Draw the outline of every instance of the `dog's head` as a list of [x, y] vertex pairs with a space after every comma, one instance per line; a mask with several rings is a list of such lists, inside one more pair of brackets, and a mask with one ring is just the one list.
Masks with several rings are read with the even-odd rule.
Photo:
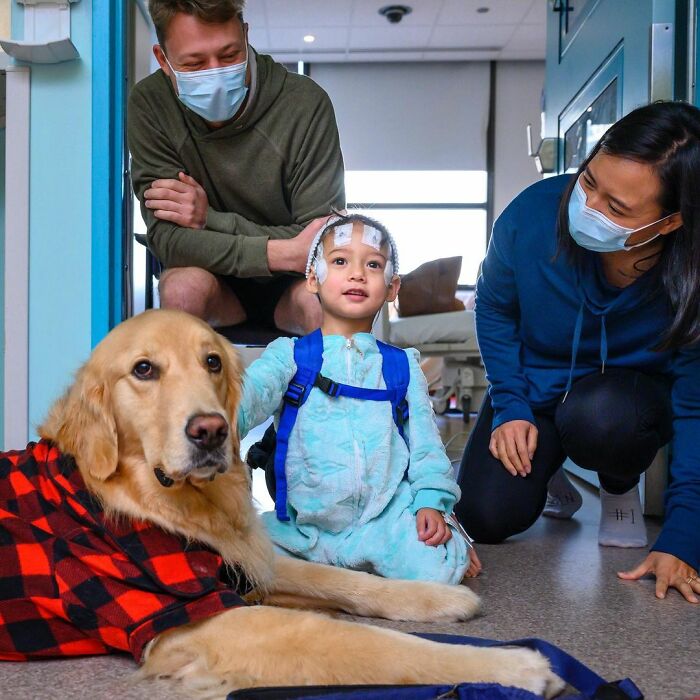
[[73, 455], [83, 471], [102, 482], [114, 475], [122, 464], [144, 463], [165, 487], [187, 479], [194, 482], [210, 479], [225, 471], [239, 458], [236, 416], [241, 387], [241, 368], [238, 356], [232, 346], [205, 323], [183, 312], [158, 310], [146, 312], [119, 325], [97, 347], [90, 358], [78, 373], [74, 384], [52, 408], [46, 422], [38, 429], [41, 436], [55, 442], [61, 451]]

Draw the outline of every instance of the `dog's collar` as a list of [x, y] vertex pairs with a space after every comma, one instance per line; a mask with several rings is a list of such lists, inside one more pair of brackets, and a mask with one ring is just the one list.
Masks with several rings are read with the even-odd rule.
[[[165, 474], [165, 472], [159, 467], [154, 468], [154, 473], [157, 479], [162, 486], [166, 488], [169, 488], [173, 486], [175, 482], [175, 480]], [[215, 472], [209, 477], [204, 481], [212, 482], [218, 474]], [[220, 469], [218, 473], [223, 473]]]

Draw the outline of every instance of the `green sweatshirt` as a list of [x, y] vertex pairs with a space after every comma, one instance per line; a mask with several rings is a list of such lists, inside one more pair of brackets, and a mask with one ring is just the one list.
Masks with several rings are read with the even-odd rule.
[[[130, 95], [128, 110], [128, 142], [132, 157], [132, 183], [148, 228], [148, 246], [165, 267], [196, 266], [216, 274], [243, 277], [270, 277], [266, 249], [268, 239], [293, 238], [311, 219], [330, 214], [332, 206], [341, 210], [345, 205], [343, 163], [334, 111], [328, 95], [308, 77], [290, 73], [269, 56], [256, 54], [255, 88], [243, 113], [236, 121], [212, 130], [205, 121], [180, 102], [168, 77], [160, 70], [139, 82]], [[143, 193], [156, 178], [177, 178], [179, 170], [187, 172], [206, 190], [210, 206], [204, 230], [184, 228], [158, 219], [144, 205]]]

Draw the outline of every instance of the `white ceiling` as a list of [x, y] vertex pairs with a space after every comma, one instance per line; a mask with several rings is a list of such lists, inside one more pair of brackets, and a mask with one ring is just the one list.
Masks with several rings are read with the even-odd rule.
[[[302, 60], [320, 62], [357, 61], [506, 60], [544, 60], [545, 52], [547, 0], [395, 0], [247, 0], [243, 16], [250, 26], [250, 43], [259, 51], [272, 54], [278, 61], [291, 62]], [[388, 4], [403, 4], [413, 8], [398, 24], [391, 24], [377, 11]], [[315, 36], [314, 43], [305, 43], [303, 37], [308, 34]], [[478, 13], [477, 8], [489, 7], [489, 12]]]

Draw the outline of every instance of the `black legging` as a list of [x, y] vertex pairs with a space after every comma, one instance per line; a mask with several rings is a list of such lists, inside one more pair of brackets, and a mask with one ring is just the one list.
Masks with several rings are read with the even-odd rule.
[[489, 451], [493, 413], [490, 397], [486, 397], [465, 450], [458, 479], [463, 494], [454, 511], [467, 531], [477, 542], [496, 543], [527, 529], [537, 520], [545, 505], [548, 481], [567, 457], [581, 467], [598, 472], [601, 485], [610, 493], [624, 493], [637, 484], [640, 476], [649, 466], [659, 448], [672, 438], [672, 415], [669, 385], [665, 379], [626, 369], [610, 369], [605, 372], [588, 375], [575, 383], [565, 401], [548, 411], [534, 412], [539, 439], [528, 477], [512, 476]]

